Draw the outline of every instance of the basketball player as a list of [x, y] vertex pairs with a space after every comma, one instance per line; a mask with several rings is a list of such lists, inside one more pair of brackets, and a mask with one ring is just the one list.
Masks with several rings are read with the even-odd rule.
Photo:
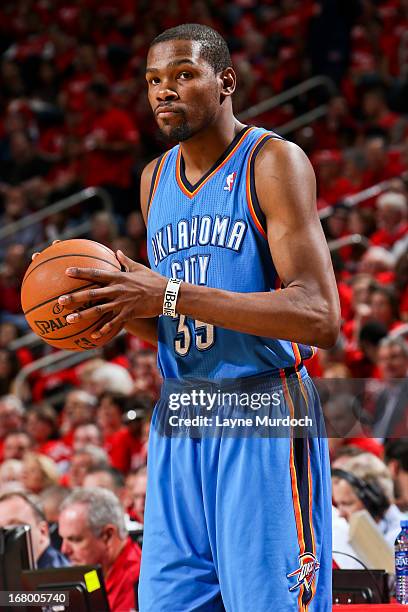
[[[148, 233], [149, 269], [117, 253], [126, 272], [111, 273], [92, 269], [68, 269], [69, 276], [97, 281], [104, 287], [60, 297], [60, 304], [74, 305], [98, 298], [106, 303], [67, 317], [70, 322], [113, 311], [115, 319], [94, 333], [104, 335], [115, 321], [121, 321], [129, 331], [158, 345], [158, 363], [164, 378], [182, 381], [194, 377], [223, 385], [223, 379], [235, 379], [237, 388], [252, 392], [278, 390], [283, 399], [279, 414], [295, 414], [301, 402], [312, 416], [320, 411], [317, 396], [302, 360], [312, 354], [312, 345], [328, 348], [335, 342], [339, 327], [339, 303], [329, 254], [316, 210], [314, 173], [304, 153], [295, 145], [266, 130], [244, 125], [234, 118], [231, 97], [237, 84], [227, 45], [218, 33], [206, 26], [187, 24], [166, 31], [154, 40], [148, 52], [146, 75], [149, 101], [162, 134], [177, 145], [146, 166], [141, 179], [141, 202]], [[331, 609], [331, 491], [327, 447], [325, 436], [295, 436], [293, 429], [285, 436], [215, 436], [167, 435], [163, 415], [167, 411], [165, 399], [156, 406], [150, 433], [144, 543], [139, 595], [141, 612], [193, 611], [266, 612], [306, 611], [327, 612]]]

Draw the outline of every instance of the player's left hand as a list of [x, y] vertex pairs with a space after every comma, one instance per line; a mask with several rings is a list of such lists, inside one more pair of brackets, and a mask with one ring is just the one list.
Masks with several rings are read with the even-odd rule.
[[72, 308], [88, 302], [105, 302], [66, 316], [67, 323], [73, 323], [111, 312], [116, 315], [99, 330], [95, 331], [92, 335], [93, 338], [99, 338], [109, 333], [113, 326], [119, 323], [123, 325], [127, 322], [136, 318], [151, 318], [161, 314], [165, 289], [167, 284], [167, 278], [151, 270], [145, 266], [126, 257], [121, 251], [117, 251], [117, 258], [126, 271], [122, 272], [113, 272], [91, 268], [68, 268], [65, 273], [74, 278], [90, 280], [99, 285], [104, 285], [100, 288], [94, 288], [76, 292], [72, 294], [60, 296], [58, 301], [62, 305]]

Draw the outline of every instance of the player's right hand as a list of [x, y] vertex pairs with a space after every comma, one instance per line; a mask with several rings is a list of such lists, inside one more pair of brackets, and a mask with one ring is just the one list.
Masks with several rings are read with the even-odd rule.
[[[32, 255], [32, 262], [39, 254], [40, 256], [40, 252], [34, 252]], [[62, 240], [57, 239], [52, 242], [52, 246], [53, 245], [60, 242]]]

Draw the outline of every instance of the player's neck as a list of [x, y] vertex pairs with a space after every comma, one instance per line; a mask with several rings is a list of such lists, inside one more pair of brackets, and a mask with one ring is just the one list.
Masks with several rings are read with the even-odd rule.
[[245, 126], [241, 123], [231, 114], [231, 118], [227, 121], [220, 122], [210, 127], [206, 130], [181, 143], [181, 148], [185, 166], [185, 172], [188, 179], [193, 184], [199, 180], [215, 163], [221, 156], [236, 136]]

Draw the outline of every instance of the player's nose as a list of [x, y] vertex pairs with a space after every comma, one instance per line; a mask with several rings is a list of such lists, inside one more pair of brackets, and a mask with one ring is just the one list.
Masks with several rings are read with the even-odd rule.
[[158, 90], [156, 98], [160, 102], [170, 101], [178, 99], [178, 95], [176, 91], [167, 86], [164, 86]]

